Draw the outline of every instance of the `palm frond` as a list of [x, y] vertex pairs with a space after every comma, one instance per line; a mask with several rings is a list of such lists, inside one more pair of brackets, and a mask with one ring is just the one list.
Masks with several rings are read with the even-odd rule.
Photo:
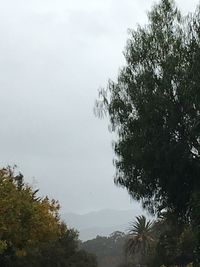
[[141, 215], [142, 216], [137, 216], [135, 221], [131, 223], [129, 230], [129, 233], [127, 241], [125, 245], [125, 251], [126, 255], [132, 255], [138, 253], [145, 254], [148, 250], [150, 246], [150, 245], [153, 241], [152, 232], [153, 225], [153, 221], [149, 220], [147, 220], [145, 216]]

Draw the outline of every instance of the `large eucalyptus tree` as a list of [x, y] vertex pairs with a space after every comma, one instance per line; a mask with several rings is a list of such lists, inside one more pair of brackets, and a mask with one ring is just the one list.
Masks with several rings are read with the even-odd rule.
[[[106, 112], [109, 116], [112, 130], [117, 134], [117, 139], [114, 145], [116, 173], [115, 180], [117, 184], [125, 187], [133, 198], [142, 201], [144, 207], [155, 213], [165, 210], [173, 211], [182, 220], [191, 220], [200, 244], [200, 133], [200, 9], [184, 18], [172, 0], [162, 0], [148, 13], [149, 23], [144, 26], [140, 26], [135, 30], [131, 30], [124, 54], [126, 59], [126, 63], [119, 73], [117, 81], [110, 81], [106, 90], [102, 90], [96, 106], [96, 111]], [[196, 259], [200, 258], [200, 246], [197, 244], [197, 249], [194, 253]]]

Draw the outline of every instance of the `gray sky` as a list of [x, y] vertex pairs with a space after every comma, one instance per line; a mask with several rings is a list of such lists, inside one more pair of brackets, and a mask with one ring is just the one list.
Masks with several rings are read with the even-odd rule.
[[[1, 136], [0, 141], [1, 153], [0, 166], [17, 164], [19, 168], [26, 176], [26, 180], [39, 188], [42, 195], [46, 194], [59, 200], [62, 206], [62, 211], [67, 212], [71, 211], [79, 213], [106, 208], [128, 209], [134, 206], [125, 190], [114, 186], [113, 179], [114, 169], [112, 165], [113, 153], [111, 147], [111, 136], [107, 130], [107, 122], [99, 120], [93, 116], [93, 108], [98, 88], [106, 86], [108, 78], [115, 79], [119, 68], [124, 62], [122, 53], [127, 39], [127, 28], [134, 28], [137, 23], [143, 24], [147, 21], [146, 12], [155, 1], [149, 0], [20, 0], [0, 0], [0, 100]], [[194, 10], [198, 0], [177, 0], [184, 12]]]

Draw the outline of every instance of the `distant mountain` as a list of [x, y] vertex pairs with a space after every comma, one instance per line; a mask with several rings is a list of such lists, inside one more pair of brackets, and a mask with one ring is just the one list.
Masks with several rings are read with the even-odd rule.
[[110, 234], [115, 231], [126, 231], [129, 227], [130, 222], [134, 220], [135, 216], [140, 215], [142, 209], [136, 208], [132, 210], [104, 210], [96, 211], [81, 215], [72, 213], [67, 213], [62, 215], [62, 219], [66, 222], [67, 225], [74, 228], [78, 230], [80, 234], [80, 239], [84, 241], [94, 238], [98, 235], [104, 236], [108, 236]]

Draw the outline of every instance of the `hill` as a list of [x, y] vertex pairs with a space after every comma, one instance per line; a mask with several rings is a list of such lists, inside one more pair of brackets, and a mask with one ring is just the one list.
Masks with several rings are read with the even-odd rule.
[[126, 232], [129, 227], [129, 223], [138, 215], [141, 214], [141, 210], [138, 207], [132, 210], [104, 210], [96, 211], [81, 215], [80, 214], [70, 213], [63, 214], [62, 217], [68, 226], [73, 227], [79, 231], [81, 240], [84, 241], [94, 238], [98, 235], [103, 236], [107, 236], [115, 231], [119, 231]]

